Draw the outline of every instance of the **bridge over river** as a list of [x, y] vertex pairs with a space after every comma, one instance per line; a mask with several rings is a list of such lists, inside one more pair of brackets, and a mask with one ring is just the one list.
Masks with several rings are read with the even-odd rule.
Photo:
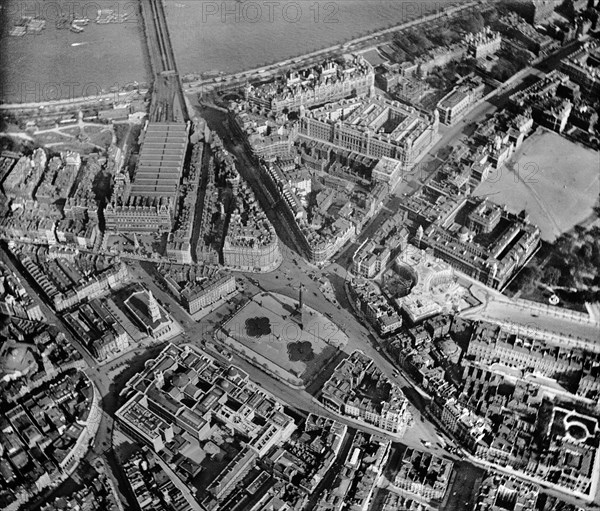
[[168, 28], [166, 14], [164, 9], [163, 0], [141, 0], [140, 6], [152, 72], [154, 77], [149, 118], [151, 122], [187, 122], [189, 118], [179, 74], [177, 68]]

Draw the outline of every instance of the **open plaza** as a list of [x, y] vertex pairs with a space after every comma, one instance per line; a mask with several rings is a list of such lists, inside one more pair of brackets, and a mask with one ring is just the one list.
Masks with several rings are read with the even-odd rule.
[[486, 196], [492, 201], [500, 205], [505, 205], [511, 211], [517, 213], [525, 209], [529, 215], [531, 222], [539, 226], [543, 240], [552, 241], [558, 236], [583, 221], [592, 213], [592, 209], [598, 199], [600, 168], [600, 155], [596, 152], [576, 144], [557, 134], [541, 128], [526, 140], [507, 165], [491, 172], [489, 178], [476, 189], [475, 196]]
[[300, 379], [305, 383], [314, 377], [348, 340], [346, 334], [334, 323], [318, 312], [304, 305], [301, 318], [298, 312], [298, 301], [282, 295], [273, 293], [262, 293], [253, 297], [230, 319], [223, 324], [217, 335], [221, 341], [233, 340], [233, 347], [244, 348], [244, 353], [252, 352], [251, 356], [257, 356], [265, 363], [277, 366], [274, 371], [282, 370]]

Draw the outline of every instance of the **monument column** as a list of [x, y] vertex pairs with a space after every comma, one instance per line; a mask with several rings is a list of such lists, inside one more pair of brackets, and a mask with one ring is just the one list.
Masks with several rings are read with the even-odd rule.
[[299, 324], [301, 330], [303, 330], [303, 291], [304, 287], [301, 283], [299, 290], [299, 297], [296, 312], [296, 316], [298, 320]]

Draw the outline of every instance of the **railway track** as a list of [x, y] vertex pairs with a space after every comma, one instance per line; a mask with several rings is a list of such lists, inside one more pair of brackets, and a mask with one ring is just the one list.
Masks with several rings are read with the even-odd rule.
[[153, 28], [152, 32], [158, 46], [160, 62], [160, 66], [156, 66], [155, 74], [159, 74], [171, 71], [176, 72], [176, 68], [174, 54], [171, 44], [166, 20], [166, 16], [162, 0], [148, 0]]
[[166, 122], [184, 120], [189, 120], [189, 115], [187, 111], [184, 95], [176, 65], [175, 57], [171, 42], [163, 0], [142, 0], [140, 5], [152, 70], [154, 78], [150, 119], [159, 122]]

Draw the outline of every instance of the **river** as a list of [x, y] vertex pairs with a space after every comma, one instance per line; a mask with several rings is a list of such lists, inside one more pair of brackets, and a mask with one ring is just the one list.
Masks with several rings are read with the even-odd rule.
[[171, 35], [181, 74], [214, 70], [233, 72], [261, 66], [334, 45], [371, 32], [422, 16], [449, 4], [449, 0], [427, 1], [377, 0], [239, 0], [167, 0], [166, 5]]
[[[134, 82], [149, 82], [148, 60], [135, 0], [52, 0], [4, 0], [0, 8], [0, 99], [7, 102], [34, 102], [90, 95]], [[233, 72], [257, 67], [326, 47], [439, 10], [449, 4], [450, 0], [422, 1], [378, 0], [166, 0], [165, 4], [172, 41], [181, 75], [211, 71]], [[8, 34], [23, 15], [46, 20], [46, 27], [39, 33], [15, 37]], [[72, 12], [78, 18], [91, 18], [82, 33], [74, 33], [68, 29], [57, 29], [56, 22], [61, 16]], [[123, 23], [95, 24], [98, 9], [111, 9], [117, 14], [127, 15]]]

